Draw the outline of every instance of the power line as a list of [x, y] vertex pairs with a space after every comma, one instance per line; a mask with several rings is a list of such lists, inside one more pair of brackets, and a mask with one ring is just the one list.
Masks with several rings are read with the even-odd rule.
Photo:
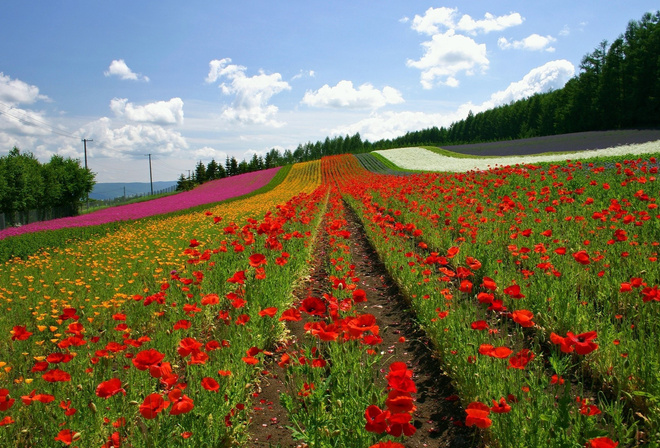
[[13, 107], [2, 102], [0, 102], [0, 104], [8, 109], [4, 111], [0, 110], [0, 114], [3, 114], [13, 118], [27, 125], [37, 127], [59, 135], [70, 138], [79, 138], [73, 135], [57, 129], [48, 123], [33, 117], [28, 116], [27, 114], [23, 117], [10, 113], [8, 111], [16, 111], [20, 110]]

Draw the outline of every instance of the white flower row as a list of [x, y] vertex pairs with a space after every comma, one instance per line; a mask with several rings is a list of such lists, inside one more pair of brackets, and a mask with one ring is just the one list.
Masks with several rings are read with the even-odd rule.
[[378, 150], [373, 152], [381, 155], [403, 169], [429, 171], [460, 172], [487, 170], [496, 166], [503, 166], [521, 164], [532, 164], [542, 162], [562, 162], [568, 160], [585, 159], [597, 157], [636, 155], [655, 153], [660, 153], [660, 140], [646, 143], [625, 145], [603, 149], [582, 151], [570, 154], [516, 156], [489, 158], [461, 158], [447, 157], [419, 147], [401, 148], [386, 150]]

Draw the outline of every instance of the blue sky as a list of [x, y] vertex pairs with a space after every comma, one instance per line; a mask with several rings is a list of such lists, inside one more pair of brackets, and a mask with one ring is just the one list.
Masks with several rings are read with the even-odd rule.
[[0, 154], [5, 154], [15, 145], [46, 162], [54, 153], [83, 159], [82, 138], [93, 139], [88, 145], [88, 163], [100, 182], [149, 182], [147, 154], [152, 154], [154, 180], [174, 180], [200, 161], [223, 161], [227, 155], [241, 159], [273, 149], [294, 149], [300, 143], [359, 132], [363, 138], [374, 141], [437, 125], [445, 127], [467, 115], [540, 92], [560, 87], [579, 71], [580, 60], [603, 40], [612, 41], [625, 31], [628, 22], [658, 8], [655, 1], [469, 1], [450, 3], [422, 1], [237, 1], [47, 1], [5, 2], [0, 20]]

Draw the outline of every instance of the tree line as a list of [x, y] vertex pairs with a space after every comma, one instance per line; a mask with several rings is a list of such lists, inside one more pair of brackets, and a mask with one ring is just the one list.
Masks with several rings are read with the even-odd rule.
[[[272, 149], [263, 157], [255, 155], [249, 162], [228, 158], [223, 170], [212, 171], [219, 178], [282, 165], [320, 159], [325, 156], [348, 153], [361, 153], [375, 150], [409, 146], [432, 145], [438, 146], [508, 140], [586, 131], [656, 127], [660, 126], [660, 11], [653, 13], [647, 13], [638, 21], [630, 21], [625, 32], [612, 42], [602, 41], [593, 51], [582, 58], [579, 73], [568, 81], [563, 88], [533, 96], [475, 114], [470, 111], [465, 119], [453, 123], [447, 127], [434, 127], [407, 133], [400, 137], [375, 141], [362, 140], [360, 134], [333, 137], [320, 141], [301, 144], [293, 151]], [[190, 186], [211, 179], [208, 167], [199, 162], [192, 179], [180, 178], [179, 183], [191, 180]]]
[[7, 155], [0, 157], [0, 213], [5, 214], [5, 219], [9, 225], [29, 222], [31, 211], [36, 213], [35, 220], [43, 220], [75, 215], [79, 213], [81, 202], [92, 190], [95, 183], [95, 174], [88, 169], [81, 167], [79, 160], [53, 155], [48, 163], [43, 164], [39, 162], [31, 152], [22, 152], [15, 146]]

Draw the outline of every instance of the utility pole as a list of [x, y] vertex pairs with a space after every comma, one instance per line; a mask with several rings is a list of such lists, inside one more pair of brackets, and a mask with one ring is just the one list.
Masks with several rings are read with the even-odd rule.
[[84, 155], [85, 167], [86, 171], [88, 169], [87, 158], [87, 142], [91, 142], [94, 140], [92, 139], [83, 139], [81, 140], [84, 144]]
[[151, 154], [148, 154], [149, 158], [149, 163], [150, 177], [151, 193], [152, 197], [154, 193], [153, 190], [153, 186], [152, 169], [151, 158]]

